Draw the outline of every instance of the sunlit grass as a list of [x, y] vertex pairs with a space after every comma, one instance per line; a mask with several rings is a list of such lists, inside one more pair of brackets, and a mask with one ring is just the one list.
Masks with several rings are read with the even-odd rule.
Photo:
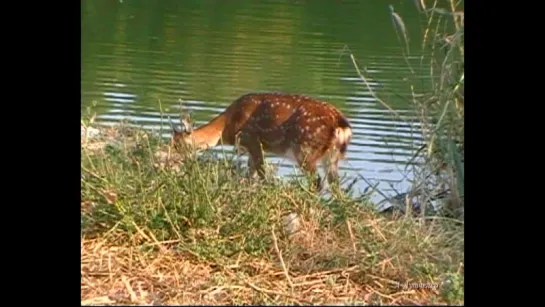
[[[264, 182], [245, 179], [244, 170], [236, 160], [207, 153], [197, 156], [189, 152], [175, 153], [156, 136], [143, 130], [120, 127], [99, 130], [106, 140], [93, 139], [82, 142], [81, 178], [82, 268], [82, 303], [87, 304], [397, 304], [463, 303], [463, 224], [454, 220], [438, 218], [421, 219], [380, 215], [366, 198], [354, 198], [340, 192], [329, 198], [324, 198], [307, 191], [304, 182], [279, 180], [272, 177]], [[289, 224], [287, 217], [296, 218]], [[414, 289], [403, 285], [418, 285]]]

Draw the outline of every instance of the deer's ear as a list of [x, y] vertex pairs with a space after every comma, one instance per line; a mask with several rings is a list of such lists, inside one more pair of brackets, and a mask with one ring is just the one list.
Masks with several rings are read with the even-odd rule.
[[187, 133], [191, 133], [193, 129], [192, 124], [192, 122], [188, 114], [181, 116], [180, 121], [185, 132], [186, 131]]
[[173, 135], [179, 135], [179, 134], [183, 132], [179, 129], [177, 128], [175, 128], [177, 127], [173, 125], [172, 128]]
[[182, 99], [180, 97], [179, 101], [180, 105], [180, 123], [182, 127], [184, 132], [189, 134], [193, 132], [192, 124], [193, 124], [190, 118], [190, 115], [188, 111], [184, 108]]

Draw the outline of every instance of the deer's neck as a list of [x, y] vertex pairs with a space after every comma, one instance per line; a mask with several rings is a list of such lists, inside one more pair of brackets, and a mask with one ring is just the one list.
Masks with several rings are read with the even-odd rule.
[[227, 116], [226, 112], [225, 112], [217, 116], [207, 123], [195, 129], [189, 138], [190, 138], [189, 142], [193, 144], [197, 150], [202, 150], [216, 146], [220, 142], [227, 120]]

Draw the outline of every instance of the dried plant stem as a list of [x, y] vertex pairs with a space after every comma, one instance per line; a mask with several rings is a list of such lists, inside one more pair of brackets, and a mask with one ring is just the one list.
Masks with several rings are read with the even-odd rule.
[[355, 242], [355, 238], [352, 229], [351, 224], [349, 219], [346, 220], [347, 227], [350, 237], [352, 244], [352, 248], [353, 246], [354, 253], [357, 253], [356, 243]]
[[288, 270], [285, 264], [281, 253], [279, 249], [276, 236], [274, 230], [271, 230], [271, 232], [275, 249], [276, 252], [278, 256], [282, 267], [286, 278], [292, 290], [293, 290], [294, 286], [290, 278]]
[[259, 292], [270, 295], [276, 295], [288, 297], [301, 303], [311, 304], [311, 302], [304, 300], [302, 300], [288, 293], [284, 293], [282, 292], [265, 289], [259, 287], [248, 281], [245, 281], [246, 284], [253, 289]]

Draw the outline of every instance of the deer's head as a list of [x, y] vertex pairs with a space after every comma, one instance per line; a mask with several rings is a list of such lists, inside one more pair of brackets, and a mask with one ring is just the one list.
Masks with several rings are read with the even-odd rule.
[[193, 133], [192, 123], [188, 116], [181, 116], [180, 121], [181, 125], [181, 129], [176, 128], [174, 125], [172, 125], [173, 133], [171, 140], [173, 144], [176, 148], [181, 144], [187, 145], [191, 145], [192, 141], [191, 137]]

